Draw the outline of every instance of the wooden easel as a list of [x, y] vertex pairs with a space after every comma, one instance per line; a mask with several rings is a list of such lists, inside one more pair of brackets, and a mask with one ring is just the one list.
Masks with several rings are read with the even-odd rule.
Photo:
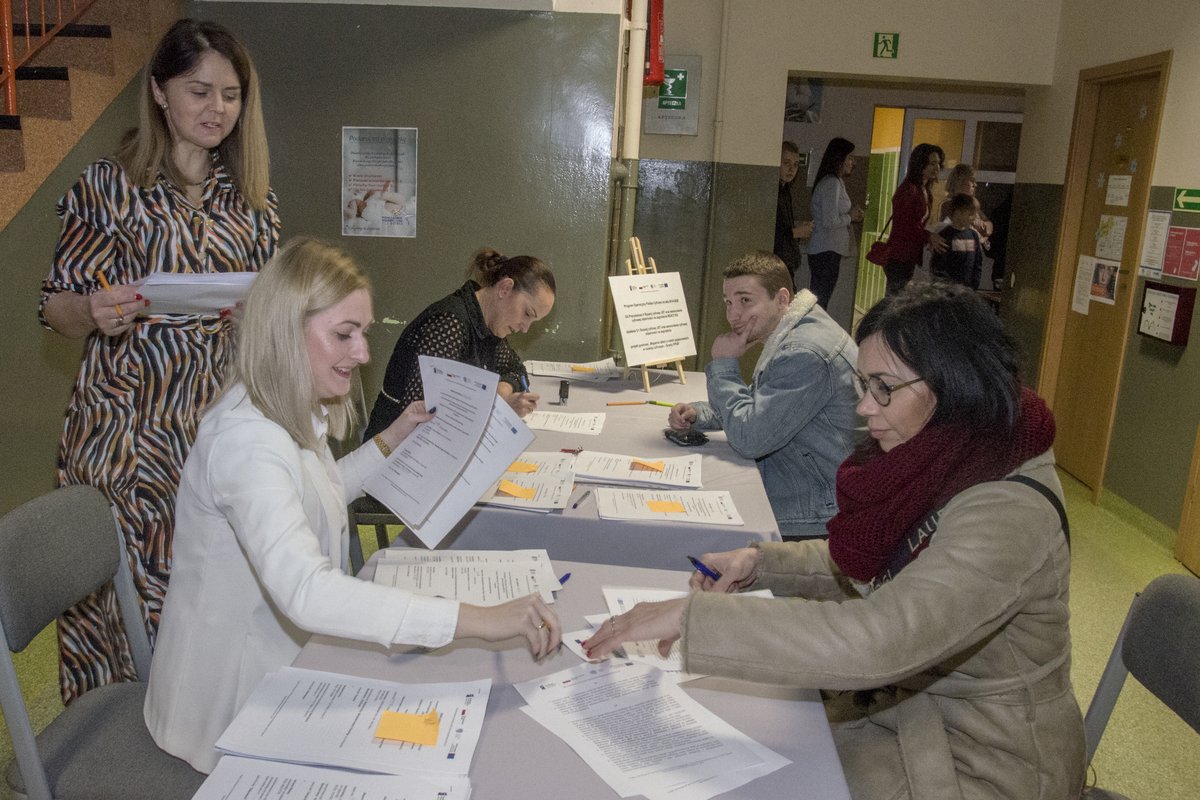
[[[626, 261], [627, 274], [632, 275], [657, 274], [657, 269], [653, 257], [648, 260], [644, 257], [639, 238], [635, 236], [630, 238], [630, 245], [633, 258]], [[686, 384], [682, 358], [665, 361], [643, 364], [640, 368], [644, 390], [649, 394], [650, 390], [649, 369], [653, 367], [675, 366], [681, 384]], [[624, 377], [627, 378], [631, 367], [626, 366]]]

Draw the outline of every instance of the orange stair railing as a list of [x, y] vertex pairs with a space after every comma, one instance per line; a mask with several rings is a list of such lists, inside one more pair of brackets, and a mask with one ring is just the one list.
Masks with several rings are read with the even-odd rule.
[[[68, 25], [74, 22], [94, 4], [97, 0], [0, 0], [0, 94], [3, 98], [2, 114], [13, 115], [17, 113], [16, 92], [16, 70], [27, 63]], [[33, 36], [35, 24], [39, 35]], [[15, 33], [19, 29], [22, 35]]]

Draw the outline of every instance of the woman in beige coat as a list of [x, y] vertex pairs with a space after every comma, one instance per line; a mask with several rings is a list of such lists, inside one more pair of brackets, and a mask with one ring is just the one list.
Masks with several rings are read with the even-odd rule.
[[[837, 471], [838, 515], [829, 523], [829, 541], [768, 544], [703, 557], [718, 578], [693, 575], [694, 594], [685, 599], [636, 606], [584, 644], [596, 658], [625, 642], [659, 638], [664, 648], [680, 636], [687, 671], [827, 690], [827, 709], [852, 795], [857, 799], [1064, 800], [1078, 796], [1085, 771], [1082, 719], [1071, 687], [1068, 612], [1069, 555], [1059, 481], [1054, 473], [1052, 416], [1042, 400], [1018, 383], [1014, 345], [993, 313], [968, 289], [937, 284], [912, 286], [874, 306], [858, 327], [860, 412], [872, 436]], [[777, 599], [738, 597], [737, 591], [770, 588]]]

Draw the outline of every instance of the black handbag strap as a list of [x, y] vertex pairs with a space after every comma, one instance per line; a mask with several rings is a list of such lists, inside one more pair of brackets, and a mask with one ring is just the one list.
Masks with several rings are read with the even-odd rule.
[[[917, 523], [901, 542], [899, 546], [887, 562], [883, 571], [870, 582], [872, 590], [893, 579], [905, 567], [914, 560], [936, 535], [943, 506], [939, 506]], [[1062, 530], [1069, 549], [1070, 543], [1069, 523], [1065, 508], [1055, 493], [1043, 483], [1025, 475], [1013, 475], [1003, 480], [1019, 483], [1032, 488], [1048, 500], [1058, 514]]]

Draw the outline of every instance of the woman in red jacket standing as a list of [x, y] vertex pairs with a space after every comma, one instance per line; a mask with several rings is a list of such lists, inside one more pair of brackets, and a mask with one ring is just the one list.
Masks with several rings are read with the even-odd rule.
[[944, 151], [937, 145], [922, 143], [913, 148], [904, 181], [900, 184], [892, 198], [892, 229], [888, 244], [888, 260], [884, 269], [886, 277], [886, 294], [890, 295], [899, 291], [911, 280], [917, 265], [922, 262], [924, 249], [927, 245], [935, 252], [943, 252], [947, 245], [941, 236], [926, 229], [932, 209], [932, 186], [937, 181], [944, 159]]

